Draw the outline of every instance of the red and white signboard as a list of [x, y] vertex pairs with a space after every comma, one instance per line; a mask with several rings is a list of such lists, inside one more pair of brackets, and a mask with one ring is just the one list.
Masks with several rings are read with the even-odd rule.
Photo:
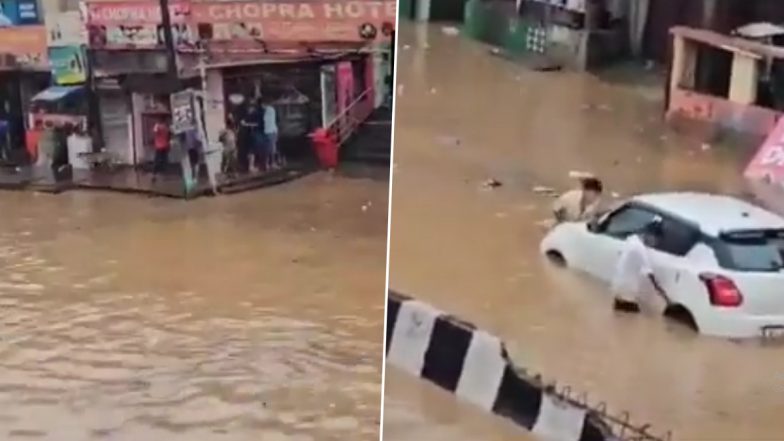
[[764, 180], [773, 183], [784, 184], [784, 118], [781, 118], [747, 166], [743, 176], [751, 179]]
[[[106, 1], [89, 1], [86, 5], [88, 25], [119, 26], [132, 26], [155, 25], [160, 24], [162, 20], [158, 3], [154, 1], [130, 1], [126, 2]], [[184, 23], [190, 20], [190, 3], [173, 1], [169, 5], [171, 23]]]
[[[321, 42], [326, 41], [353, 42], [387, 39], [391, 36], [384, 30], [396, 23], [396, 0], [288, 0], [204, 1], [192, 2], [173, 0], [170, 4], [172, 23], [178, 26], [190, 29], [189, 34], [195, 34], [195, 29], [206, 26], [210, 28], [209, 36], [201, 37], [210, 40], [259, 39], [269, 41]], [[123, 2], [94, 0], [87, 3], [87, 25], [97, 36], [91, 38], [91, 45], [132, 44], [135, 40], [139, 46], [155, 45], [156, 35], [161, 20], [159, 7], [155, 1], [127, 1]]]

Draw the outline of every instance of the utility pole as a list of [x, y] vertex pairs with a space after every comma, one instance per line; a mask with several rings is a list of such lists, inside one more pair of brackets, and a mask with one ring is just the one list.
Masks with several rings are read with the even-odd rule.
[[161, 12], [162, 27], [167, 61], [167, 74], [169, 82], [177, 82], [178, 76], [176, 60], [175, 47], [172, 31], [171, 19], [169, 5], [169, 0], [159, 0], [159, 5]]

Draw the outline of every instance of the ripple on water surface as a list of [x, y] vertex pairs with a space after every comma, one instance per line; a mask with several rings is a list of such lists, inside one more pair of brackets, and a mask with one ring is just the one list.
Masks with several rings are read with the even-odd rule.
[[[336, 440], [377, 438], [381, 357], [386, 213], [364, 213], [356, 208], [369, 200], [386, 207], [386, 184], [368, 181], [315, 180], [291, 184], [288, 199], [274, 193], [195, 203], [187, 207], [136, 198], [83, 195], [46, 198], [0, 193], [0, 203], [15, 207], [18, 214], [0, 229], [0, 439], [193, 439]], [[300, 221], [302, 210], [315, 214], [308, 228], [289, 228], [289, 219]], [[332, 208], [320, 208], [325, 197], [332, 201]], [[251, 222], [256, 215], [265, 229]]]

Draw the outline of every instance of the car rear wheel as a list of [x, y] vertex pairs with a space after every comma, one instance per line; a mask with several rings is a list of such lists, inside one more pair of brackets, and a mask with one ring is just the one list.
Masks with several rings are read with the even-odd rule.
[[695, 319], [689, 310], [685, 307], [678, 304], [668, 306], [664, 312], [664, 316], [667, 318], [684, 325], [698, 333], [699, 329]]
[[548, 250], [545, 254], [549, 261], [555, 265], [559, 267], [567, 267], [567, 262], [563, 255], [559, 251], [555, 250]]

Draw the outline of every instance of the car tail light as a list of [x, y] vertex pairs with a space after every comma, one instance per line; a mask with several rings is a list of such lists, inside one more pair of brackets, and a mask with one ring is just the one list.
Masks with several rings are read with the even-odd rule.
[[705, 284], [708, 290], [711, 304], [715, 306], [728, 307], [739, 307], [743, 302], [743, 295], [732, 280], [724, 276], [712, 274], [703, 274], [699, 277]]

